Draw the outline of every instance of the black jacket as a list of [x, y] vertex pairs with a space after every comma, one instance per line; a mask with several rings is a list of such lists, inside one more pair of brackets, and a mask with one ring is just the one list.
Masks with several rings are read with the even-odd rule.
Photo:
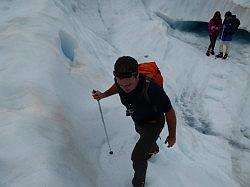
[[[147, 92], [150, 102], [145, 97], [143, 93], [143, 88], [144, 88], [146, 84], [145, 83], [146, 78], [144, 75], [140, 75], [139, 78], [139, 82], [137, 86], [134, 90], [129, 93], [124, 92], [118, 85], [116, 82], [116, 86], [118, 87], [118, 92], [122, 103], [126, 108], [131, 110], [131, 108], [133, 112], [132, 112], [131, 116], [135, 123], [145, 123], [152, 120], [160, 118], [167, 112], [171, 110], [172, 108], [171, 102], [169, 98], [166, 94], [164, 90], [155, 83], [152, 80], [150, 83]], [[154, 109], [156, 108], [157, 110]]]

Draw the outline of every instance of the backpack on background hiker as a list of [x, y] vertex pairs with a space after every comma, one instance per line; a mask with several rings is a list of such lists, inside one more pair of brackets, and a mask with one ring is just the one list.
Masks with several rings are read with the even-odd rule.
[[232, 20], [233, 25], [232, 29], [231, 34], [235, 34], [238, 30], [239, 24], [240, 26], [240, 20], [235, 16], [237, 15], [232, 15], [233, 22]]

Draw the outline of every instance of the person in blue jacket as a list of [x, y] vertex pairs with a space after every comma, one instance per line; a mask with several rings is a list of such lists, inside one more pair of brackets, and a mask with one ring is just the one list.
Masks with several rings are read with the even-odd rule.
[[[225, 13], [225, 18], [223, 22], [223, 28], [221, 36], [221, 41], [219, 49], [219, 54], [215, 56], [218, 58], [221, 58], [226, 59], [228, 56], [232, 39], [232, 37], [234, 33], [234, 27], [232, 13], [229, 11]], [[223, 46], [224, 44], [226, 48], [224, 56], [223, 55]]]

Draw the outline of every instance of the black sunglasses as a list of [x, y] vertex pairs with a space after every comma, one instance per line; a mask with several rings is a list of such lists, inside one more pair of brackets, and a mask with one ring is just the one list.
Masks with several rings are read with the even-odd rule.
[[113, 71], [113, 75], [116, 77], [121, 79], [122, 78], [129, 78], [133, 76], [137, 76], [138, 73], [136, 72], [119, 72]]

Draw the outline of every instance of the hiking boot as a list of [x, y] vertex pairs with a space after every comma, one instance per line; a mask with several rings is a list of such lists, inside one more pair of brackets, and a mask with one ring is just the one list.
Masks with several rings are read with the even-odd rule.
[[152, 151], [148, 153], [148, 155], [147, 159], [150, 159], [151, 157], [159, 152], [159, 148], [158, 150]]
[[148, 154], [147, 160], [148, 159], [150, 159], [153, 155], [157, 155], [155, 154], [159, 153], [159, 146], [156, 144], [155, 144], [152, 149]]
[[206, 53], [207, 56], [210, 56], [210, 54], [208, 50]]
[[222, 58], [223, 57], [223, 53], [221, 51], [217, 56], [216, 54], [216, 58]]
[[145, 182], [144, 181], [138, 182], [137, 183], [133, 177], [132, 182], [133, 187], [144, 187], [145, 186]]
[[144, 182], [141, 182], [138, 187], [144, 187]]
[[140, 184], [133, 186], [136, 187], [144, 187], [146, 185], [144, 184], [146, 183], [143, 182], [139, 183]]
[[223, 57], [223, 59], [226, 59], [228, 56], [228, 54], [225, 54]]
[[209, 54], [214, 55], [215, 54], [214, 51], [210, 51], [212, 52]]

